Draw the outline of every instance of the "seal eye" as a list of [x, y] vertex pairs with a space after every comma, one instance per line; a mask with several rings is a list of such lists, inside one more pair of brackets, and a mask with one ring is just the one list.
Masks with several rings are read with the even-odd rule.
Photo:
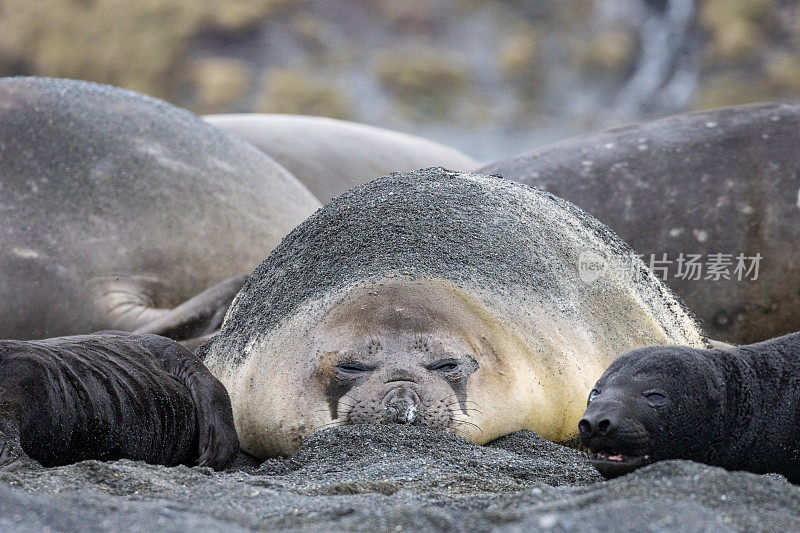
[[355, 375], [368, 372], [372, 369], [366, 365], [356, 362], [343, 362], [336, 365], [336, 370], [341, 373], [351, 375]]
[[459, 368], [458, 362], [453, 359], [445, 359], [432, 364], [428, 367], [430, 370], [448, 373], [453, 372]]
[[649, 403], [653, 406], [660, 406], [664, 405], [667, 401], [667, 397], [665, 392], [660, 390], [650, 390], [643, 392], [643, 394]]
[[589, 394], [587, 402], [587, 405], [593, 401], [599, 393], [599, 391], [595, 389], [592, 389]]

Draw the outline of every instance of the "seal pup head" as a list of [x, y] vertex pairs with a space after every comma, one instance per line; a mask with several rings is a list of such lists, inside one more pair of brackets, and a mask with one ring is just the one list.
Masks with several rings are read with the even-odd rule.
[[586, 410], [578, 425], [581, 444], [591, 451], [590, 457], [595, 468], [608, 479], [626, 474], [651, 462], [669, 459], [685, 459], [708, 462], [724, 437], [724, 385], [717, 369], [701, 350], [677, 346], [661, 346], [637, 349], [623, 355], [608, 368], [589, 393]]

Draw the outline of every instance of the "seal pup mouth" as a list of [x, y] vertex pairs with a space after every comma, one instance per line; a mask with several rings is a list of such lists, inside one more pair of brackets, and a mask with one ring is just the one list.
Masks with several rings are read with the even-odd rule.
[[598, 450], [589, 454], [589, 458], [591, 463], [597, 471], [607, 479], [618, 477], [629, 473], [650, 463], [652, 459], [647, 455], [628, 455], [612, 450]]

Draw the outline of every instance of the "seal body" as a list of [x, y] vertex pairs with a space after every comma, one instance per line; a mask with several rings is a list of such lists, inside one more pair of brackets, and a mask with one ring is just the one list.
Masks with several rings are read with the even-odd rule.
[[194, 464], [223, 468], [233, 460], [238, 449], [229, 398], [224, 388], [191, 352], [173, 341], [153, 335], [133, 335], [121, 333], [67, 337], [35, 341], [0, 341], [0, 470], [29, 466], [35, 461], [45, 466], [56, 466], [88, 459], [111, 460], [124, 458], [165, 465]]
[[250, 272], [280, 239], [319, 205], [312, 195], [287, 172], [255, 148], [166, 103], [127, 91], [78, 81], [34, 78], [5, 78], [0, 81], [0, 313], [0, 338], [31, 339], [112, 329], [135, 330], [159, 319], [164, 327], [150, 330], [179, 338], [203, 332], [211, 322], [220, 321], [230, 301], [241, 285], [233, 281], [183, 307], [178, 321], [173, 310], [213, 286]]
[[[555, 441], [574, 439], [586, 392], [619, 352], [635, 347], [679, 342], [697, 346], [705, 345], [693, 319], [611, 231], [572, 205], [549, 194], [506, 180], [434, 168], [405, 174], [393, 174], [355, 188], [332, 201], [294, 230], [254, 273], [234, 301], [219, 335], [201, 348], [204, 361], [230, 392], [237, 426], [244, 450], [259, 457], [291, 453], [309, 433], [329, 425], [369, 423], [411, 424], [452, 431], [480, 444], [521, 429], [531, 429]], [[626, 263], [639, 278], [580, 279], [579, 264], [583, 251], [612, 262]]]
[[785, 287], [800, 287], [800, 251], [795, 244], [800, 218], [800, 185], [797, 178], [800, 167], [800, 104], [755, 104], [671, 117], [569, 140], [483, 167], [479, 172], [493, 174], [545, 189], [578, 205], [609, 226], [657, 269], [656, 274], [672, 288], [702, 320], [709, 337], [736, 344], [748, 344], [800, 330], [800, 292]]
[[206, 121], [250, 142], [287, 169], [324, 203], [355, 186], [394, 171], [409, 171], [432, 166], [440, 166], [468, 172], [479, 166], [473, 159], [454, 149], [420, 137], [357, 123], [320, 117], [268, 114], [205, 115]]
[[602, 474], [612, 477], [626, 473], [648, 462], [670, 459], [688, 459], [733, 470], [746, 470], [756, 473], [781, 473], [794, 483], [800, 481], [800, 356], [800, 334], [795, 333], [760, 343], [727, 349], [703, 350], [680, 346], [650, 347], [634, 350], [622, 356], [608, 368], [590, 393], [587, 409], [579, 424], [582, 443], [592, 450], [595, 465]]

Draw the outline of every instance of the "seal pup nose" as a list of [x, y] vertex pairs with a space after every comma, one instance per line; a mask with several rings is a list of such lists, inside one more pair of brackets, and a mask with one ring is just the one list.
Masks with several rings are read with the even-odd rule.
[[616, 429], [616, 424], [609, 418], [605, 417], [599, 420], [592, 417], [584, 417], [579, 421], [578, 426], [580, 436], [584, 438], [589, 438], [597, 436], [608, 436], [614, 433]]
[[419, 400], [413, 392], [401, 387], [395, 389], [388, 394], [384, 401], [384, 409], [386, 421], [390, 423], [405, 424], [412, 424], [418, 419], [419, 411]]

